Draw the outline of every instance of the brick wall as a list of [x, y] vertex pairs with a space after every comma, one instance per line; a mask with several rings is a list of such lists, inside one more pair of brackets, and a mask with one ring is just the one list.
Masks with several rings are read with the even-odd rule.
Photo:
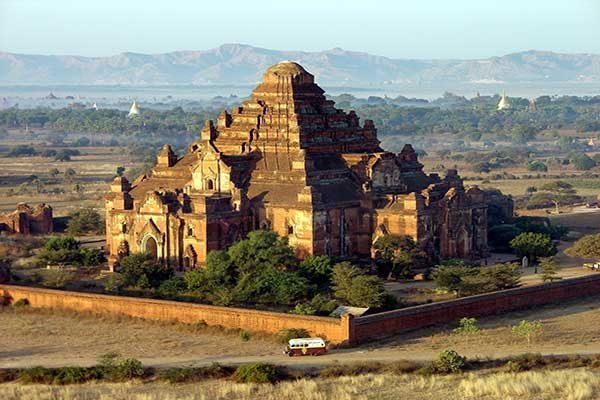
[[383, 336], [417, 329], [440, 323], [457, 321], [463, 317], [476, 317], [532, 307], [549, 303], [600, 294], [600, 273], [583, 277], [452, 300], [386, 312], [355, 318], [344, 316], [340, 319], [324, 317], [307, 316], [170, 301], [63, 291], [11, 285], [0, 285], [3, 296], [12, 302], [25, 297], [32, 307], [60, 308], [101, 313], [114, 313], [154, 320], [175, 321], [192, 324], [203, 321], [209, 325], [219, 325], [229, 328], [272, 333], [291, 328], [304, 328], [314, 335], [326, 337], [330, 342], [355, 344]]
[[586, 296], [600, 294], [600, 274], [596, 274], [539, 285], [513, 289], [430, 304], [412, 307], [355, 318], [351, 325], [350, 342], [355, 343], [366, 341], [384, 335], [413, 330], [440, 323], [457, 321], [463, 317], [476, 317], [531, 307]]
[[176, 321], [192, 324], [202, 321], [209, 325], [219, 325], [228, 328], [271, 333], [278, 333], [281, 329], [298, 328], [304, 328], [314, 335], [326, 337], [330, 342], [339, 343], [348, 341], [350, 319], [345, 316], [341, 318], [306, 316], [224, 307], [160, 300], [54, 290], [11, 285], [0, 285], [0, 289], [7, 300], [13, 302], [23, 298], [27, 299], [32, 307], [62, 308], [78, 311], [88, 311], [98, 313], [114, 313], [153, 320]]

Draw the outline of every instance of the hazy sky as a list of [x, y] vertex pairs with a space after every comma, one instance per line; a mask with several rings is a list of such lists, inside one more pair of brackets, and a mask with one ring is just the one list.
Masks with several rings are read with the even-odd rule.
[[158, 53], [179, 50], [202, 50], [228, 43], [242, 43], [273, 49], [317, 51], [336, 47], [398, 58], [479, 58], [532, 49], [572, 52], [600, 53], [600, 0], [335, 0], [221, 0], [144, 0], [0, 0], [0, 51], [47, 54], [74, 54], [92, 56], [106, 56], [126, 51], [149, 53]]

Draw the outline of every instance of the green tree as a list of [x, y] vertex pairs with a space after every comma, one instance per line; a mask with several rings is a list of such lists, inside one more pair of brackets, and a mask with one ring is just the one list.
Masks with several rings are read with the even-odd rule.
[[119, 266], [118, 270], [123, 278], [123, 284], [126, 286], [135, 286], [143, 288], [147, 287], [151, 287], [155, 288], [159, 287], [162, 282], [173, 276], [173, 269], [169, 266], [163, 265], [154, 260], [151, 255], [142, 253], [136, 253], [123, 257], [119, 262]]
[[300, 262], [298, 269], [298, 273], [303, 277], [307, 279], [312, 283], [316, 285], [321, 289], [325, 289], [329, 287], [334, 263], [331, 257], [323, 255], [323, 256], [310, 255]]
[[552, 281], [557, 279], [558, 269], [553, 257], [544, 257], [539, 259], [540, 264], [540, 268], [543, 282]]
[[271, 231], [257, 230], [249, 233], [247, 239], [239, 241], [234, 244], [228, 249], [228, 253], [240, 274], [250, 274], [255, 273], [259, 269], [270, 267], [278, 269], [295, 269], [297, 264], [294, 249], [288, 243], [287, 238], [278, 238], [277, 234]]
[[512, 135], [512, 142], [516, 144], [526, 144], [531, 141], [535, 139], [537, 132], [537, 130], [532, 126], [519, 125], [513, 130]]
[[97, 211], [90, 207], [86, 208], [82, 208], [69, 214], [68, 217], [67, 227], [66, 231], [71, 235], [79, 235], [93, 233], [98, 234], [104, 232], [104, 222], [101, 216]]
[[489, 245], [496, 249], [501, 250], [509, 250], [509, 243], [518, 235], [523, 232], [520, 228], [514, 225], [508, 224], [502, 224], [500, 225], [495, 225], [488, 229], [488, 241]]
[[525, 191], [527, 195], [531, 195], [531, 194], [536, 192], [538, 191], [537, 187], [533, 186], [528, 186]]
[[596, 166], [596, 162], [591, 158], [587, 154], [578, 152], [571, 155], [570, 158], [570, 162], [574, 165], [576, 170], [586, 171]]
[[548, 170], [547, 165], [540, 161], [535, 160], [537, 161], [532, 161], [532, 162], [528, 164], [528, 169], [529, 171], [538, 172], [547, 172]]
[[123, 166], [118, 166], [116, 169], [116, 175], [119, 176], [123, 176], [123, 175], [125, 172], [126, 168]]
[[376, 276], [365, 275], [360, 269], [347, 262], [337, 263], [333, 268], [332, 283], [335, 298], [345, 305], [376, 308], [383, 306], [385, 300], [386, 294], [382, 284]]
[[528, 344], [530, 344], [534, 338], [541, 334], [543, 329], [543, 325], [541, 321], [529, 321], [523, 320], [518, 324], [511, 327], [512, 332], [526, 339]]
[[74, 238], [70, 236], [63, 237], [53, 237], [47, 240], [43, 248], [38, 255], [39, 258], [45, 262], [61, 264], [66, 263], [79, 263], [80, 259], [80, 243]]
[[60, 171], [56, 168], [51, 168], [48, 173], [48, 177], [51, 179], [55, 179], [60, 175]]
[[478, 268], [468, 263], [461, 260], [448, 260], [437, 266], [432, 272], [431, 276], [437, 288], [450, 292], [455, 293], [457, 297], [462, 296], [465, 289], [465, 279], [470, 276], [476, 276], [479, 272]]
[[72, 188], [72, 190], [76, 193], [81, 195], [82, 194], [85, 192], [85, 188], [82, 184], [78, 183], [75, 183]]
[[422, 270], [429, 267], [429, 259], [427, 255], [415, 241], [411, 236], [401, 236], [383, 235], [374, 243], [375, 257], [375, 261], [377, 265], [379, 275], [383, 277], [405, 278], [409, 278], [413, 276], [415, 270]]
[[74, 177], [77, 173], [76, 172], [73, 168], [68, 168], [63, 172], [65, 182], [70, 183], [72, 182]]
[[568, 255], [572, 257], [580, 257], [600, 259], [600, 234], [592, 234], [584, 236], [579, 239], [569, 248], [564, 252]]
[[555, 205], [555, 209], [557, 214], [559, 213], [559, 205], [570, 195], [576, 194], [576, 190], [574, 190], [572, 185], [567, 182], [561, 181], [552, 181], [554, 182], [547, 183], [539, 187], [538, 190], [542, 192], [546, 192], [551, 195], [551, 202]]
[[539, 257], [549, 257], [554, 255], [557, 253], [557, 249], [555, 245], [552, 241], [549, 235], [538, 233], [526, 232], [518, 235], [510, 242], [510, 246], [519, 257], [527, 256], [530, 262], [536, 262]]

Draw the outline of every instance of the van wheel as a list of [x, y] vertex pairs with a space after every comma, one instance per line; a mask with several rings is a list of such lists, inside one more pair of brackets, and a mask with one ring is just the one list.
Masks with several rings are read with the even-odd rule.
[[288, 355], [289, 357], [293, 357], [294, 355], [294, 353], [293, 352], [289, 352]]

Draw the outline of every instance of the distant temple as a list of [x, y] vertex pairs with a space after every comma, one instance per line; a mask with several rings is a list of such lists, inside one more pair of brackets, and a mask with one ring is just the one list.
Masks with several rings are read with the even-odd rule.
[[47, 234], [53, 232], [53, 212], [52, 207], [43, 203], [39, 204], [34, 208], [24, 203], [20, 203], [14, 212], [8, 213], [0, 213], [0, 232], [12, 234]]
[[497, 107], [497, 109], [498, 111], [508, 109], [510, 108], [510, 104], [507, 97], [505, 92], [504, 91], [498, 104]]
[[531, 99], [527, 108], [527, 111], [532, 112], [533, 112], [537, 111], [537, 107], [534, 99]]
[[189, 145], [186, 154], [180, 157], [167, 144], [161, 149], [150, 177], [143, 175], [131, 183], [121, 176], [114, 180], [106, 197], [106, 233], [111, 265], [116, 265], [121, 257], [132, 252], [147, 252], [157, 259], [181, 269], [189, 269], [201, 265], [211, 250], [223, 249], [257, 229], [271, 230], [288, 239], [300, 258], [310, 254], [346, 257], [370, 257], [374, 240], [383, 235], [410, 235], [433, 258], [467, 258], [483, 256], [487, 251], [487, 194], [478, 188], [464, 189], [462, 180], [455, 170], [449, 170], [444, 178], [425, 174], [414, 149], [408, 144], [397, 154], [381, 150], [373, 121], [367, 120], [361, 125], [355, 111], [345, 112], [336, 108], [314, 81], [314, 76], [297, 63], [286, 61], [272, 66], [264, 73], [263, 80], [253, 91], [251, 98], [230, 112], [222, 111], [215, 122], [206, 121], [200, 138]]
[[128, 115], [128, 117], [134, 116], [135, 115], [139, 115], [139, 110], [135, 100], [134, 100], [130, 108]]

